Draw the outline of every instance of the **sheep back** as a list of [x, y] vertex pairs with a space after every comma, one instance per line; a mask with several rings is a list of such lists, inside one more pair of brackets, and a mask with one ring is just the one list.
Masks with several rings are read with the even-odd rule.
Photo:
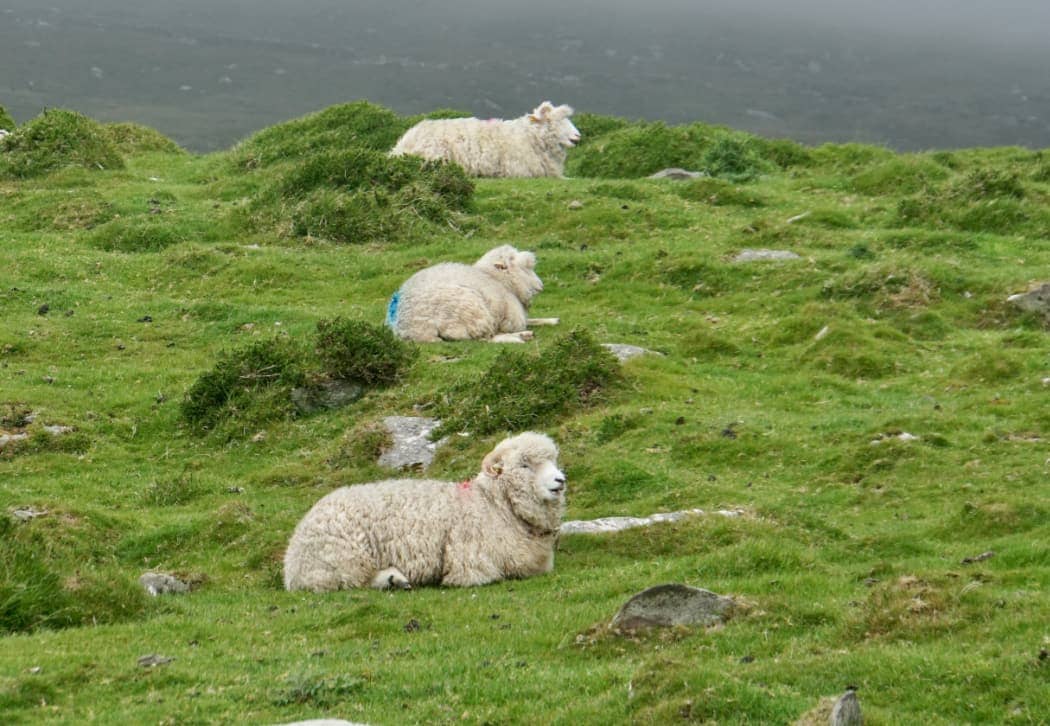
[[556, 143], [551, 143], [541, 127], [523, 117], [515, 120], [446, 119], [421, 121], [406, 132], [391, 151], [393, 155], [413, 154], [431, 160], [443, 160], [458, 163], [469, 175], [483, 177], [562, 177], [567, 151]]

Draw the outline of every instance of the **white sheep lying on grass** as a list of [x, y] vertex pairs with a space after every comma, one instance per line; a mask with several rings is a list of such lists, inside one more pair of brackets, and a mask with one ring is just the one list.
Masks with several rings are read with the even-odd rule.
[[553, 568], [554, 549], [563, 512], [566, 478], [557, 465], [557, 447], [546, 435], [528, 432], [504, 440], [484, 458], [479, 475], [460, 483], [409, 479], [391, 480], [340, 488], [319, 500], [296, 527], [284, 556], [284, 585], [289, 590], [327, 591], [359, 587], [408, 589], [418, 585], [476, 586], [509, 578], [521, 578], [548, 572]]
[[534, 270], [536, 261], [533, 253], [520, 251], [509, 245], [502, 245], [489, 251], [473, 265], [458, 263], [443, 263], [421, 270], [410, 277], [392, 297], [388, 307], [386, 322], [399, 337], [420, 342], [436, 342], [442, 340], [490, 340], [494, 342], [524, 342], [532, 337], [532, 333], [526, 329], [528, 325], [558, 324], [555, 318], [527, 318], [527, 309], [533, 297], [544, 288]]
[[490, 177], [562, 177], [568, 149], [580, 141], [580, 133], [570, 120], [573, 109], [566, 105], [555, 106], [545, 100], [531, 113], [513, 120], [465, 118], [457, 119], [424, 120], [409, 129], [399, 140], [390, 153], [394, 155], [417, 155], [426, 159], [452, 161], [463, 167], [471, 176]]

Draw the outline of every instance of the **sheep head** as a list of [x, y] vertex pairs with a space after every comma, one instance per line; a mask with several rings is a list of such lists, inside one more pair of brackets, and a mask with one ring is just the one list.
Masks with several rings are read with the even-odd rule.
[[532, 252], [519, 251], [510, 245], [503, 245], [489, 251], [474, 265], [496, 279], [516, 296], [526, 308], [537, 293], [543, 290], [543, 283], [535, 272], [536, 258]]
[[504, 440], [484, 458], [482, 465], [482, 475], [495, 483], [505, 496], [514, 514], [529, 525], [547, 533], [557, 532], [564, 511], [566, 482], [566, 477], [557, 464], [558, 449], [552, 440], [544, 434], [528, 432]]
[[531, 123], [541, 125], [546, 133], [558, 146], [566, 149], [571, 148], [579, 142], [581, 137], [579, 130], [575, 127], [570, 118], [574, 111], [569, 105], [554, 106], [550, 101], [544, 101], [530, 113], [527, 117]]

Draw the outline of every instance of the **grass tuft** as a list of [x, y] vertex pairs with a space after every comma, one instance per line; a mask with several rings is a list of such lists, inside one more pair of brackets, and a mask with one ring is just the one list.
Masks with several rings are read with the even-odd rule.
[[102, 170], [124, 168], [124, 162], [116, 146], [101, 124], [77, 112], [61, 109], [48, 109], [39, 116], [20, 126], [5, 141], [5, 151], [0, 157], [0, 177], [25, 179], [40, 176], [61, 168], [71, 166]]

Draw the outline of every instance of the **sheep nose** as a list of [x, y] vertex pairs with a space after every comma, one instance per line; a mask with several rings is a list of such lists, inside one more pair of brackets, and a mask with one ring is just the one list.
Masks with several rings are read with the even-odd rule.
[[559, 472], [554, 478], [555, 482], [561, 485], [565, 485], [566, 481], [566, 478], [564, 474]]

